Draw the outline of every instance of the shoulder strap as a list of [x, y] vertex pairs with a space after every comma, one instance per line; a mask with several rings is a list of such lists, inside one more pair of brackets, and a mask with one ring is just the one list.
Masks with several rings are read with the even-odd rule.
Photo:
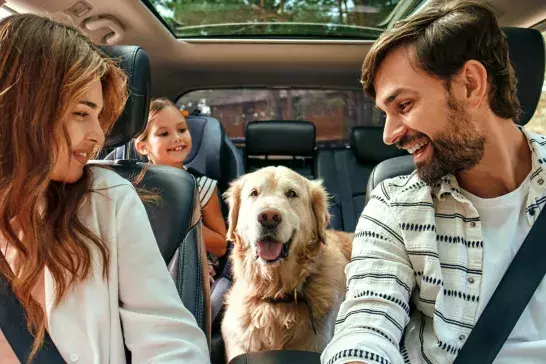
[[342, 153], [335, 153], [334, 155], [337, 174], [338, 185], [339, 187], [338, 191], [341, 204], [341, 209], [344, 231], [350, 231], [354, 232], [356, 228], [356, 218], [354, 211], [352, 192], [350, 190], [350, 175], [346, 160], [346, 156]]
[[507, 270], [481, 315], [456, 359], [454, 364], [487, 364], [493, 362], [512, 331], [531, 298], [546, 274], [546, 265], [543, 260], [546, 255], [546, 211], [540, 212], [540, 214]]
[[[26, 363], [33, 346], [34, 338], [28, 330], [26, 323], [26, 317], [24, 309], [20, 302], [13, 292], [6, 277], [0, 274], [0, 328], [10, 346], [21, 363]], [[32, 362], [34, 364], [56, 364], [65, 363], [62, 357], [46, 331], [43, 345], [38, 351]]]

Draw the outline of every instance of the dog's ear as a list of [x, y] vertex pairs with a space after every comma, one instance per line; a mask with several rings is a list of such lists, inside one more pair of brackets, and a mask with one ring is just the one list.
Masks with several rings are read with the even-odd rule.
[[234, 241], [235, 239], [235, 231], [237, 224], [240, 205], [240, 200], [241, 192], [243, 185], [243, 176], [230, 184], [230, 186], [226, 192], [223, 195], [224, 200], [226, 201], [229, 207], [228, 223], [227, 240]]
[[311, 181], [309, 185], [309, 193], [312, 207], [316, 222], [317, 237], [321, 242], [326, 243], [325, 236], [327, 227], [330, 221], [330, 215], [328, 209], [328, 203], [329, 199], [328, 194], [323, 186], [322, 180], [318, 179], [320, 180]]

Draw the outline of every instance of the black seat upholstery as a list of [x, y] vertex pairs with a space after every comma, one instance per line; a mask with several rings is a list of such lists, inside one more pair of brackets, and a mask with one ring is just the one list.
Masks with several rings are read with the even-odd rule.
[[[518, 80], [517, 95], [521, 105], [522, 113], [517, 123], [520, 125], [526, 125], [535, 113], [541, 95], [544, 79], [546, 51], [543, 38], [540, 32], [534, 29], [512, 28], [502, 28], [507, 36], [510, 58], [515, 70], [516, 76]], [[368, 183], [367, 190], [369, 195], [377, 185], [386, 179], [409, 174], [415, 169], [412, 156], [407, 156], [385, 161], [378, 165], [370, 176]]]
[[125, 71], [128, 77], [129, 97], [122, 115], [107, 136], [104, 149], [109, 149], [117, 147], [124, 144], [129, 140], [128, 135], [135, 135], [141, 131], [143, 127], [142, 121], [146, 119], [150, 100], [151, 80], [149, 57], [140, 47], [123, 45], [121, 46], [104, 46], [100, 48], [111, 57], [117, 59], [121, 68]]
[[[192, 149], [184, 163], [186, 167], [191, 168], [208, 177], [218, 181], [217, 187], [220, 194], [223, 194], [228, 188], [230, 183], [244, 173], [244, 163], [242, 158], [229, 138], [226, 134], [222, 124], [215, 118], [204, 116], [189, 116], [187, 120], [192, 138]], [[227, 218], [228, 208], [223, 199], [220, 198], [223, 215]]]
[[295, 363], [316, 364], [320, 364], [320, 353], [307, 351], [285, 350], [274, 350], [270, 351], [256, 352], [242, 354], [235, 357], [228, 364], [276, 364]]
[[255, 121], [247, 124], [245, 134], [245, 171], [250, 172], [263, 167], [283, 165], [295, 171], [308, 178], [312, 179], [315, 177], [313, 169], [313, 159], [315, 147], [316, 131], [314, 123], [306, 121], [273, 121]]
[[[194, 316], [198, 324], [205, 333], [210, 344], [210, 297], [205, 247], [202, 240], [199, 202], [194, 177], [186, 171], [164, 166], [150, 166], [145, 172], [143, 180], [135, 187], [159, 193], [161, 199], [159, 203], [145, 201], [145, 206], [161, 253], [174, 279], [183, 303]], [[117, 122], [112, 132], [108, 137], [106, 146], [116, 147], [127, 143], [144, 128], [149, 104], [148, 94], [150, 86], [150, 72], [148, 55], [139, 47], [133, 46], [104, 47], [106, 53], [121, 60], [121, 65], [129, 76], [130, 97], [124, 113]], [[125, 178], [134, 179], [147, 165], [136, 161], [121, 160], [119, 161], [92, 161], [98, 164], [107, 165]]]
[[366, 193], [366, 183], [374, 167], [382, 161], [406, 153], [393, 146], [386, 146], [382, 141], [383, 128], [360, 126], [352, 129], [350, 136], [350, 148], [326, 149], [318, 149], [316, 160], [316, 168], [317, 176], [323, 179], [325, 187], [332, 197], [332, 202], [330, 206], [330, 212], [332, 216], [330, 225], [333, 229], [351, 232], [355, 231], [357, 218], [364, 206]]

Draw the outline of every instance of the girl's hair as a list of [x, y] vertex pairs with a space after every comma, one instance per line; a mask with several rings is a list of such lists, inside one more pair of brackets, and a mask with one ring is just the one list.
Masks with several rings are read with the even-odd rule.
[[168, 107], [173, 107], [178, 110], [178, 108], [173, 102], [166, 98], [156, 98], [151, 100], [150, 104], [148, 117], [146, 127], [144, 131], [136, 138], [135, 143], [146, 142], [150, 131], [152, 122], [156, 117], [159, 113], [159, 112]]
[[[108, 277], [109, 251], [105, 242], [91, 232], [78, 218], [78, 213], [91, 191], [92, 176], [89, 166], [85, 166], [82, 178], [75, 183], [67, 184], [50, 181], [58, 152], [65, 141], [71, 149], [65, 122], [73, 106], [88, 90], [93, 81], [99, 77], [102, 85], [104, 104], [100, 119], [105, 134], [110, 129], [123, 110], [127, 97], [126, 74], [76, 29], [36, 15], [22, 14], [8, 17], [0, 21], [0, 232], [7, 241], [9, 248], [17, 252], [14, 273], [4, 256], [0, 253], [0, 273], [5, 276], [14, 292], [26, 310], [28, 329], [36, 336], [29, 361], [34, 357], [44, 339], [46, 318], [43, 310], [31, 293], [45, 267], [51, 272], [55, 283], [55, 304], [59, 304], [67, 290], [88, 277], [93, 267], [93, 251], [101, 254], [103, 279]], [[11, 224], [17, 222], [17, 230]]]

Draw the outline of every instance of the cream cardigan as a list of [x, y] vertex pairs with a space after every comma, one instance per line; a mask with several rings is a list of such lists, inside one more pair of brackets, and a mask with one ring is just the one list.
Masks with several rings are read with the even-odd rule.
[[45, 269], [45, 305], [50, 336], [67, 363], [126, 364], [123, 339], [132, 353], [132, 363], [210, 363], [208, 348], [204, 333], [199, 329], [193, 316], [182, 304], [173, 281], [161, 256], [143, 205], [131, 184], [114, 172], [97, 167], [92, 169], [94, 192], [80, 212], [80, 218], [83, 224], [107, 243], [110, 249], [109, 276], [107, 281], [102, 278], [98, 250], [93, 255], [94, 268], [89, 278], [68, 292], [59, 306], [53, 307], [55, 286], [51, 274]]

